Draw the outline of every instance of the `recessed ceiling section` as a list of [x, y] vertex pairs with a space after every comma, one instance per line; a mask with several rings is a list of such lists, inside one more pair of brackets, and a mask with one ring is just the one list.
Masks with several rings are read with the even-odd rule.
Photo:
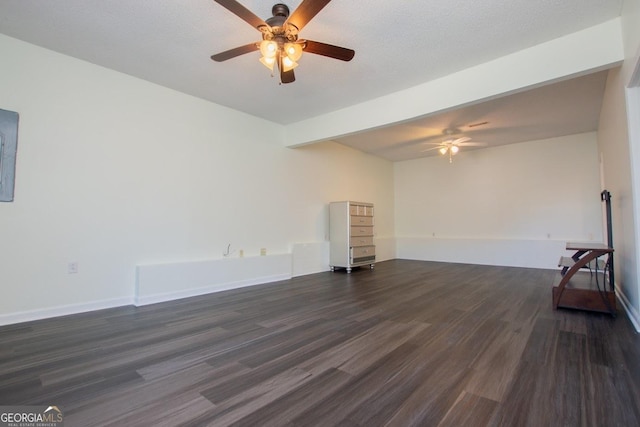
[[[606, 70], [486, 101], [391, 126], [375, 129], [336, 139], [334, 141], [392, 161], [400, 161], [423, 157], [440, 155], [437, 150], [423, 151], [433, 147], [432, 143], [440, 143], [452, 138], [468, 137], [474, 142], [486, 143], [489, 147], [594, 131], [598, 128], [599, 117], [608, 71]], [[466, 151], [485, 147], [464, 147]]]

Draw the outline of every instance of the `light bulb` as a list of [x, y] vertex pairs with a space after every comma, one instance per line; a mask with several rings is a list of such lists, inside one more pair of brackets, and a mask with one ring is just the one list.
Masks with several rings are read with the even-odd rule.
[[277, 43], [273, 41], [269, 40], [263, 40], [260, 44], [260, 51], [262, 55], [266, 58], [273, 58], [276, 56], [277, 50]]
[[261, 63], [266, 67], [272, 71], [273, 71], [275, 62], [275, 57], [261, 57], [260, 60]]
[[450, 147], [452, 153], [455, 154], [459, 151], [459, 147], [454, 145], [452, 147], [451, 145], [451, 149]]
[[447, 147], [441, 147], [439, 150], [439, 152], [443, 155], [445, 155], [447, 151]]
[[286, 43], [285, 46], [285, 51], [288, 57], [294, 62], [296, 62], [301, 58], [302, 54], [302, 46], [298, 43]]
[[284, 56], [283, 58], [282, 56], [282, 62], [283, 72], [287, 72], [295, 68], [299, 65], [297, 62], [291, 60], [288, 56]]

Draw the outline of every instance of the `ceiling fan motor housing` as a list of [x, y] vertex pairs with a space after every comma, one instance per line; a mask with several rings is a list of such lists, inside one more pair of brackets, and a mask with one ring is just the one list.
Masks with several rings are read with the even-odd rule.
[[286, 23], [290, 13], [289, 7], [284, 4], [280, 3], [274, 5], [272, 9], [272, 16], [265, 21], [269, 27], [260, 28], [262, 34], [263, 40], [273, 40], [277, 42], [281, 48], [285, 42], [295, 42], [298, 38], [298, 28], [290, 23]]
[[280, 3], [276, 4], [272, 7], [272, 13], [273, 17], [282, 16], [286, 18], [289, 16], [290, 12], [289, 8], [285, 4]]

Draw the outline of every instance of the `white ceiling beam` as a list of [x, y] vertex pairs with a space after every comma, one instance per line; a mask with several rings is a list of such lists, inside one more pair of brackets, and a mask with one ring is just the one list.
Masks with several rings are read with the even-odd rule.
[[328, 140], [374, 128], [391, 125], [472, 104], [615, 66], [623, 62], [624, 56], [620, 17], [605, 23], [490, 61], [414, 87], [322, 115], [285, 126], [285, 146], [295, 147]]

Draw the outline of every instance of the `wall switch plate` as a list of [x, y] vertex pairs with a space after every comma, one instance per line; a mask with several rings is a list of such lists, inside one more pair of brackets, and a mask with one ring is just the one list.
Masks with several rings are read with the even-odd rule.
[[266, 248], [261, 248], [260, 251], [260, 255], [262, 256], [266, 256], [266, 252], [267, 252]]

